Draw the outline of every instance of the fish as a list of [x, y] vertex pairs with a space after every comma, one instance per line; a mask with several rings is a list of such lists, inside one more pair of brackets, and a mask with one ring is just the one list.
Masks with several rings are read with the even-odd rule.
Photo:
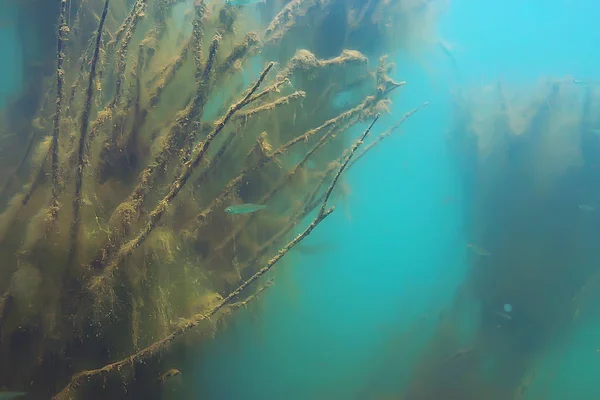
[[173, 368], [164, 373], [160, 378], [160, 381], [164, 383], [169, 378], [181, 375], [181, 371], [177, 370], [178, 369]]
[[266, 205], [261, 205], [251, 204], [247, 203], [247, 204], [232, 205], [227, 207], [224, 211], [229, 214], [243, 214], [252, 213], [257, 211], [266, 209]]
[[260, 3], [265, 4], [267, 0], [225, 0], [225, 4], [227, 5], [234, 6], [238, 6], [249, 5], [258, 4]]
[[586, 204], [582, 204], [578, 206], [580, 210], [591, 212], [591, 211], [595, 211], [595, 208], [592, 206]]
[[595, 128], [597, 129], [593, 129], [592, 132], [592, 133], [596, 135], [600, 135], [600, 128]]
[[18, 398], [26, 395], [27, 394], [26, 392], [6, 391], [0, 391], [0, 400], [9, 400]]
[[489, 256], [492, 254], [487, 251], [487, 250], [476, 245], [471, 243], [469, 243], [465, 246], [471, 249], [474, 253], [480, 256]]

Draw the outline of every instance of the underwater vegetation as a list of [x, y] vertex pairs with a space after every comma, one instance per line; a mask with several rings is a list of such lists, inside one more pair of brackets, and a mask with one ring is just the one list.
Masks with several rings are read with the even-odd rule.
[[561, 339], [571, 334], [578, 319], [594, 316], [580, 312], [593, 305], [593, 293], [597, 292], [600, 256], [597, 240], [600, 228], [595, 210], [600, 200], [600, 193], [597, 183], [600, 178], [600, 137], [597, 133], [600, 92], [593, 85], [579, 86], [569, 78], [544, 80], [536, 84], [514, 86], [503, 84], [464, 88], [455, 92], [455, 122], [447, 141], [463, 179], [464, 232], [469, 243], [464, 243], [468, 266], [465, 281], [456, 293], [453, 301], [440, 315], [431, 336], [415, 360], [406, 386], [399, 389], [405, 399], [525, 399], [552, 398], [552, 384], [560, 359], [552, 361], [557, 365], [545, 366], [551, 373], [539, 374], [544, 363], [543, 356], [560, 346]]
[[[56, 51], [50, 59], [52, 75], [39, 75], [40, 93], [27, 90], [4, 110], [0, 129], [18, 138], [3, 146], [6, 174], [0, 188], [0, 255], [0, 387], [27, 392], [31, 398], [84, 399], [160, 398], [163, 384], [182, 377], [177, 364], [186, 354], [185, 348], [215, 334], [219, 320], [246, 305], [273, 283], [266, 273], [334, 211], [331, 203], [343, 174], [420, 108], [416, 108], [366, 142], [380, 114], [389, 110], [392, 95], [405, 84], [390, 78], [394, 66], [385, 57], [386, 52], [403, 46], [397, 35], [409, 25], [395, 26], [389, 21], [418, 21], [428, 14], [429, 1], [387, 1], [307, 0], [248, 2], [145, 0], [55, 0], [46, 18], [59, 18], [51, 24]], [[21, 4], [21, 20], [36, 10], [41, 0]], [[364, 132], [354, 143], [349, 132]]]

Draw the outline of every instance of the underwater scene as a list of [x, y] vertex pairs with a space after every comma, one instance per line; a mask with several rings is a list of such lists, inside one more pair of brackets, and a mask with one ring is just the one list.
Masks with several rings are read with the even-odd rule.
[[600, 28], [600, 2], [579, 0], [0, 0], [0, 241], [0, 399], [114, 400], [600, 400], [600, 183]]

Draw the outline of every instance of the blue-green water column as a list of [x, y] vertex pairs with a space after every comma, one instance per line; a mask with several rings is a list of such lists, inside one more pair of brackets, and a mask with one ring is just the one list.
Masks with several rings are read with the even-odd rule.
[[[233, 325], [197, 353], [197, 359], [182, 372], [195, 387], [193, 398], [262, 400], [269, 399], [358, 399], [397, 392], [409, 376], [410, 364], [434, 327], [439, 313], [449, 301], [464, 274], [464, 246], [461, 236], [460, 186], [444, 142], [444, 129], [449, 123], [448, 89], [440, 86], [446, 77], [432, 81], [420, 66], [411, 64], [409, 59], [397, 59], [399, 67], [393, 78], [410, 82], [395, 97], [392, 115], [382, 116], [372, 134], [372, 139], [401, 117], [403, 113], [429, 99], [432, 103], [408, 121], [401, 132], [389, 138], [345, 175], [351, 191], [346, 197], [335, 200], [336, 211], [306, 241], [307, 247], [320, 248], [318, 253], [293, 252], [274, 274], [276, 284], [248, 309], [237, 314]], [[362, 128], [350, 133], [357, 137]]]
[[21, 45], [18, 38], [16, 22], [17, 10], [17, 2], [6, 0], [0, 0], [0, 55], [0, 94], [0, 108], [4, 106], [10, 97], [19, 90], [22, 80], [21, 72], [22, 58], [22, 52]]

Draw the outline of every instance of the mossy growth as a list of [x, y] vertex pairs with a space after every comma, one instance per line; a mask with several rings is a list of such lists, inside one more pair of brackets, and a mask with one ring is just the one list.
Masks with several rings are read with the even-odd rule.
[[[600, 256], [596, 240], [599, 229], [593, 212], [600, 200], [600, 190], [597, 183], [600, 178], [600, 142], [594, 130], [598, 123], [597, 109], [600, 99], [597, 87], [575, 85], [571, 77], [517, 85], [499, 84], [463, 88], [455, 94], [455, 123], [448, 140], [463, 180], [464, 228], [465, 245], [470, 243], [483, 248], [491, 255], [483, 256], [465, 247], [469, 265], [465, 281], [439, 319], [432, 337], [417, 360], [414, 377], [402, 395], [412, 399], [449, 398], [522, 399], [533, 395], [533, 387], [545, 392], [550, 390], [547, 379], [539, 374], [546, 366], [548, 350], [561, 345], [592, 304], [590, 294], [597, 290]], [[551, 356], [551, 364], [564, 362]]]
[[[198, 342], [189, 338], [214, 334], [218, 319], [245, 305], [271, 284], [259, 278], [333, 211], [325, 206], [333, 187], [359, 146], [348, 148], [348, 131], [372, 119], [389, 104], [392, 91], [403, 85], [388, 77], [391, 66], [382, 58], [384, 46], [380, 46], [373, 60], [337, 36], [333, 53], [321, 56], [310, 47], [327, 39], [327, 16], [342, 9], [353, 17], [353, 30], [384, 12], [407, 13], [386, 1], [350, 4], [342, 0], [295, 0], [242, 7], [193, 1], [139, 0], [88, 0], [60, 1], [55, 70], [46, 80], [45, 93], [30, 122], [11, 125], [27, 127], [28, 144], [18, 143], [12, 151], [23, 154], [17, 174], [2, 189], [3, 212], [0, 216], [0, 291], [0, 385], [48, 397], [71, 398], [157, 398], [161, 392], [155, 388], [174, 376], [184, 347]], [[255, 202], [267, 205], [265, 212], [233, 216], [224, 212], [226, 205]], [[318, 215], [301, 236], [293, 235], [314, 210]], [[376, 29], [368, 35], [385, 43], [385, 33]], [[307, 32], [300, 28], [310, 24], [320, 28]], [[185, 341], [174, 340], [194, 328]]]

